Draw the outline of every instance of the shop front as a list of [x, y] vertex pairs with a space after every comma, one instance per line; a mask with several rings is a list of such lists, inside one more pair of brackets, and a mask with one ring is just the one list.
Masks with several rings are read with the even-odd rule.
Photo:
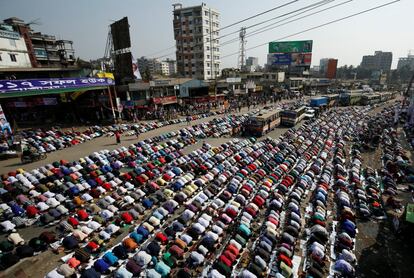
[[58, 125], [93, 122], [107, 118], [112, 117], [112, 110], [107, 92], [109, 87], [113, 85], [113, 80], [106, 78], [64, 78], [60, 79], [42, 79], [20, 80], [0, 80], [0, 102], [10, 122], [13, 126], [24, 127], [30, 127], [55, 124]]

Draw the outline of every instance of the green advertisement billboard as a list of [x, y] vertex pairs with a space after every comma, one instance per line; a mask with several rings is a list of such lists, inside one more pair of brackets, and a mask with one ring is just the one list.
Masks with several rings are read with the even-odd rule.
[[312, 47], [313, 41], [311, 40], [307, 40], [305, 41], [294, 41], [274, 42], [270, 42], [269, 45], [269, 53], [308, 53], [312, 52]]

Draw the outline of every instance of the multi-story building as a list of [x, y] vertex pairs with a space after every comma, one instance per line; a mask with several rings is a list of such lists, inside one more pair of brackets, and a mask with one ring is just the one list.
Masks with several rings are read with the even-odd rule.
[[360, 67], [366, 69], [380, 71], [388, 71], [391, 69], [392, 59], [392, 52], [389, 52], [375, 51], [374, 55], [367, 55], [363, 56], [362, 63], [361, 61]]
[[258, 63], [258, 57], [248, 57], [246, 60], [246, 70], [249, 72], [253, 72], [257, 70], [259, 66]]
[[157, 61], [159, 62], [155, 63], [155, 71], [158, 75], [159, 74], [166, 76], [169, 76], [169, 66], [167, 62], [165, 61]]
[[159, 75], [169, 76], [176, 73], [176, 62], [173, 60], [167, 59], [163, 61], [158, 60], [160, 59], [156, 59], [150, 58], [142, 57], [137, 60], [138, 64], [138, 68], [142, 76], [147, 70], [152, 74], [150, 75], [154, 75], [161, 74]]
[[214, 79], [220, 75], [220, 64], [219, 33], [219, 12], [206, 6], [203, 2], [200, 6], [187, 7], [185, 8], [180, 4], [174, 4], [173, 18], [174, 37], [176, 41], [176, 51], [177, 71], [180, 76], [206, 80], [209, 79]]
[[410, 54], [408, 54], [407, 57], [403, 57], [399, 58], [399, 60], [397, 66], [397, 70], [399, 70], [404, 67], [407, 66], [412, 70], [414, 70], [414, 55]]
[[25, 45], [26, 52], [29, 58], [30, 64], [25, 66], [27, 67], [66, 68], [75, 65], [75, 55], [73, 47], [73, 42], [68, 40], [56, 40], [56, 36], [46, 35], [39, 32], [35, 32], [31, 29], [29, 24], [18, 18], [14, 17], [4, 20], [3, 26], [9, 26], [13, 32], [17, 33]]
[[164, 62], [168, 63], [168, 71], [170, 76], [173, 75], [175, 75], [177, 72], [177, 65], [175, 60], [166, 59]]
[[319, 71], [320, 73], [324, 73], [326, 70], [328, 63], [331, 58], [322, 58], [321, 60], [320, 58]]
[[27, 48], [25, 42], [24, 38], [12, 27], [14, 26], [4, 23], [0, 23], [0, 68], [26, 68], [31, 67], [31, 63]]
[[160, 62], [156, 59], [149, 59], [143, 56], [143, 57], [137, 59], [138, 67], [139, 70], [142, 76], [147, 71], [149, 71], [152, 75], [156, 73], [157, 63], [159, 63]]
[[329, 79], [333, 79], [336, 78], [336, 74], [338, 61], [337, 59], [329, 58], [322, 58], [321, 60], [320, 58], [319, 72], [322, 76]]

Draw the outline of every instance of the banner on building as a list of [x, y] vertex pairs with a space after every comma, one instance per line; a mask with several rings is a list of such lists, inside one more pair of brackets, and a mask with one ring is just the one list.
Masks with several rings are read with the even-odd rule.
[[312, 53], [272, 53], [268, 54], [268, 64], [273, 65], [279, 66], [283, 65], [288, 66], [310, 66], [311, 63]]
[[311, 64], [312, 53], [292, 53], [291, 60], [292, 60], [291, 65], [294, 66], [310, 66]]
[[6, 115], [5, 115], [1, 105], [0, 106], [0, 123], [1, 133], [5, 134], [6, 136], [7, 137], [12, 135], [12, 131], [9, 123], [6, 118]]
[[98, 72], [96, 75], [97, 77], [102, 78], [107, 78], [114, 79], [114, 77], [113, 73], [107, 72], [100, 71], [102, 72]]
[[269, 53], [308, 53], [312, 52], [312, 48], [313, 42], [312, 40], [306, 40], [304, 41], [294, 41], [274, 42], [270, 42], [269, 45]]
[[39, 79], [17, 80], [0, 80], [0, 93], [7, 93], [27, 91], [42, 90], [73, 88], [72, 89], [93, 87], [106, 86], [114, 85], [114, 80], [109, 78], [62, 78], [60, 79]]
[[137, 61], [135, 59], [135, 62], [133, 58], [132, 60], [132, 68], [133, 74], [135, 78], [136, 79], [141, 80], [142, 78], [139, 70]]

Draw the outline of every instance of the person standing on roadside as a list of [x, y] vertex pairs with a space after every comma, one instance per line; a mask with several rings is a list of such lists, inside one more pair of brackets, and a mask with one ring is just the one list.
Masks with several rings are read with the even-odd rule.
[[120, 139], [121, 136], [119, 131], [116, 131], [115, 134], [116, 139], [116, 143], [119, 144], [121, 143], [121, 137]]

